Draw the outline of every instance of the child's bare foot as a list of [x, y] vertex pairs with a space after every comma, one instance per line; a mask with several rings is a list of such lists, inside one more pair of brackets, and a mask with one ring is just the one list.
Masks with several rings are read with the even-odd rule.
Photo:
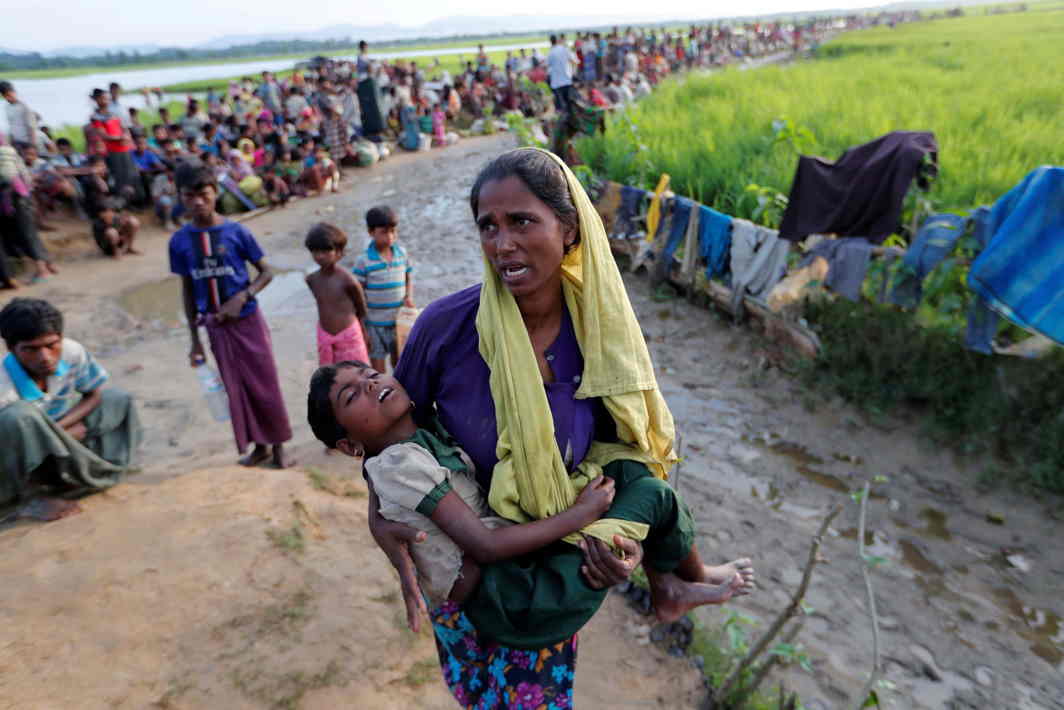
[[136, 249], [132, 246], [127, 246], [125, 250], [127, 254], [134, 255], [141, 255], [144, 253]]
[[54, 275], [59, 275], [59, 269], [51, 262], [46, 262], [46, 268]]
[[271, 466], [274, 468], [282, 469], [290, 467], [295, 464], [295, 460], [287, 456], [284, 451], [283, 445], [278, 444], [273, 446], [271, 461]]
[[18, 508], [16, 512], [16, 518], [30, 519], [45, 522], [50, 522], [82, 512], [80, 506], [75, 502], [54, 498], [40, 497], [29, 500]]
[[740, 575], [743, 581], [743, 586], [736, 592], [736, 596], [746, 595], [752, 592], [756, 586], [754, 569], [750, 558], [740, 558], [722, 565], [703, 565], [703, 573], [700, 579], [690, 581], [696, 581], [708, 584], [721, 584], [729, 580], [736, 574]]
[[251, 467], [260, 465], [270, 458], [270, 454], [266, 446], [261, 444], [256, 444], [251, 453], [239, 460], [239, 464], [244, 466]]
[[721, 604], [732, 598], [743, 585], [742, 577], [738, 572], [730, 579], [718, 585], [695, 582], [687, 582], [672, 574], [648, 573], [652, 603], [657, 619], [660, 623], [670, 623], [679, 619], [690, 610], [706, 604]]

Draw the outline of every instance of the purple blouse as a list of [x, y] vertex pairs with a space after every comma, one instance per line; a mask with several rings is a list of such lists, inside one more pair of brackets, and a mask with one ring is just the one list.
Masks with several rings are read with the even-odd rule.
[[[490, 371], [480, 354], [476, 322], [479, 305], [480, 284], [432, 302], [419, 316], [406, 343], [395, 373], [415, 404], [415, 415], [420, 425], [427, 425], [435, 411], [442, 425], [467, 453], [475, 465], [477, 481], [487, 491], [496, 462], [497, 428], [489, 381]], [[557, 444], [567, 467], [571, 472], [581, 463], [593, 439], [610, 440], [616, 436], [612, 420], [600, 399], [575, 399], [583, 368], [583, 360], [569, 314], [566, 308], [558, 338], [545, 352], [556, 381], [544, 385], [553, 417]]]

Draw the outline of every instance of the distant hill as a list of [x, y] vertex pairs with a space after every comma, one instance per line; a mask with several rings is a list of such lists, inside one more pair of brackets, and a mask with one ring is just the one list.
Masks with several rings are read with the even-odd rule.
[[195, 45], [195, 49], [222, 49], [268, 41], [304, 40], [309, 41], [352, 39], [354, 43], [364, 38], [368, 41], [377, 41], [384, 38], [396, 38], [404, 35], [404, 28], [395, 24], [387, 24], [368, 26], [358, 26], [350, 24], [340, 24], [304, 32], [285, 32], [239, 35], [226, 35]]

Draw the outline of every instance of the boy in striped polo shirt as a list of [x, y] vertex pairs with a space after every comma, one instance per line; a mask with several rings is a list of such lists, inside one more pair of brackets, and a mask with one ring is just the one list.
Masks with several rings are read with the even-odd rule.
[[414, 307], [412, 279], [412, 267], [404, 250], [397, 242], [398, 219], [393, 209], [386, 206], [378, 206], [369, 210], [366, 215], [367, 229], [373, 241], [356, 261], [353, 272], [359, 280], [365, 292], [368, 312], [365, 322], [369, 343], [369, 354], [373, 368], [379, 372], [387, 372], [387, 361], [390, 357], [393, 368], [398, 358], [396, 335], [396, 314], [400, 306]]

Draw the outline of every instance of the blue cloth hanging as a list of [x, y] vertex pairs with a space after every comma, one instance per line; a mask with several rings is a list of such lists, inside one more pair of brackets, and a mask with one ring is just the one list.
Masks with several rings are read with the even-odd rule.
[[1040, 333], [1059, 343], [1064, 343], [1064, 167], [1042, 166], [1029, 173], [1024, 180], [998, 200], [990, 211], [983, 228], [988, 239], [986, 247], [973, 263], [968, 275], [968, 286], [996, 312], [1021, 326]]
[[965, 232], [969, 221], [967, 217], [953, 214], [936, 214], [927, 218], [921, 227], [903, 258], [903, 272], [898, 278], [889, 297], [890, 302], [907, 308], [915, 308], [922, 298], [923, 282], [928, 275], [955, 247], [958, 240]]
[[638, 215], [640, 204], [647, 193], [643, 190], [626, 185], [621, 187], [621, 200], [615, 224], [615, 233], [622, 235], [628, 235], [635, 232], [633, 221]]
[[676, 251], [683, 240], [686, 233], [692, 210], [695, 204], [687, 198], [678, 196], [672, 199], [671, 212], [671, 224], [667, 242], [661, 257], [665, 264], [670, 264]]
[[732, 218], [706, 206], [699, 206], [699, 243], [701, 255], [706, 262], [706, 275], [707, 279], [727, 273], [729, 266], [729, 260], [731, 249], [731, 240]]

